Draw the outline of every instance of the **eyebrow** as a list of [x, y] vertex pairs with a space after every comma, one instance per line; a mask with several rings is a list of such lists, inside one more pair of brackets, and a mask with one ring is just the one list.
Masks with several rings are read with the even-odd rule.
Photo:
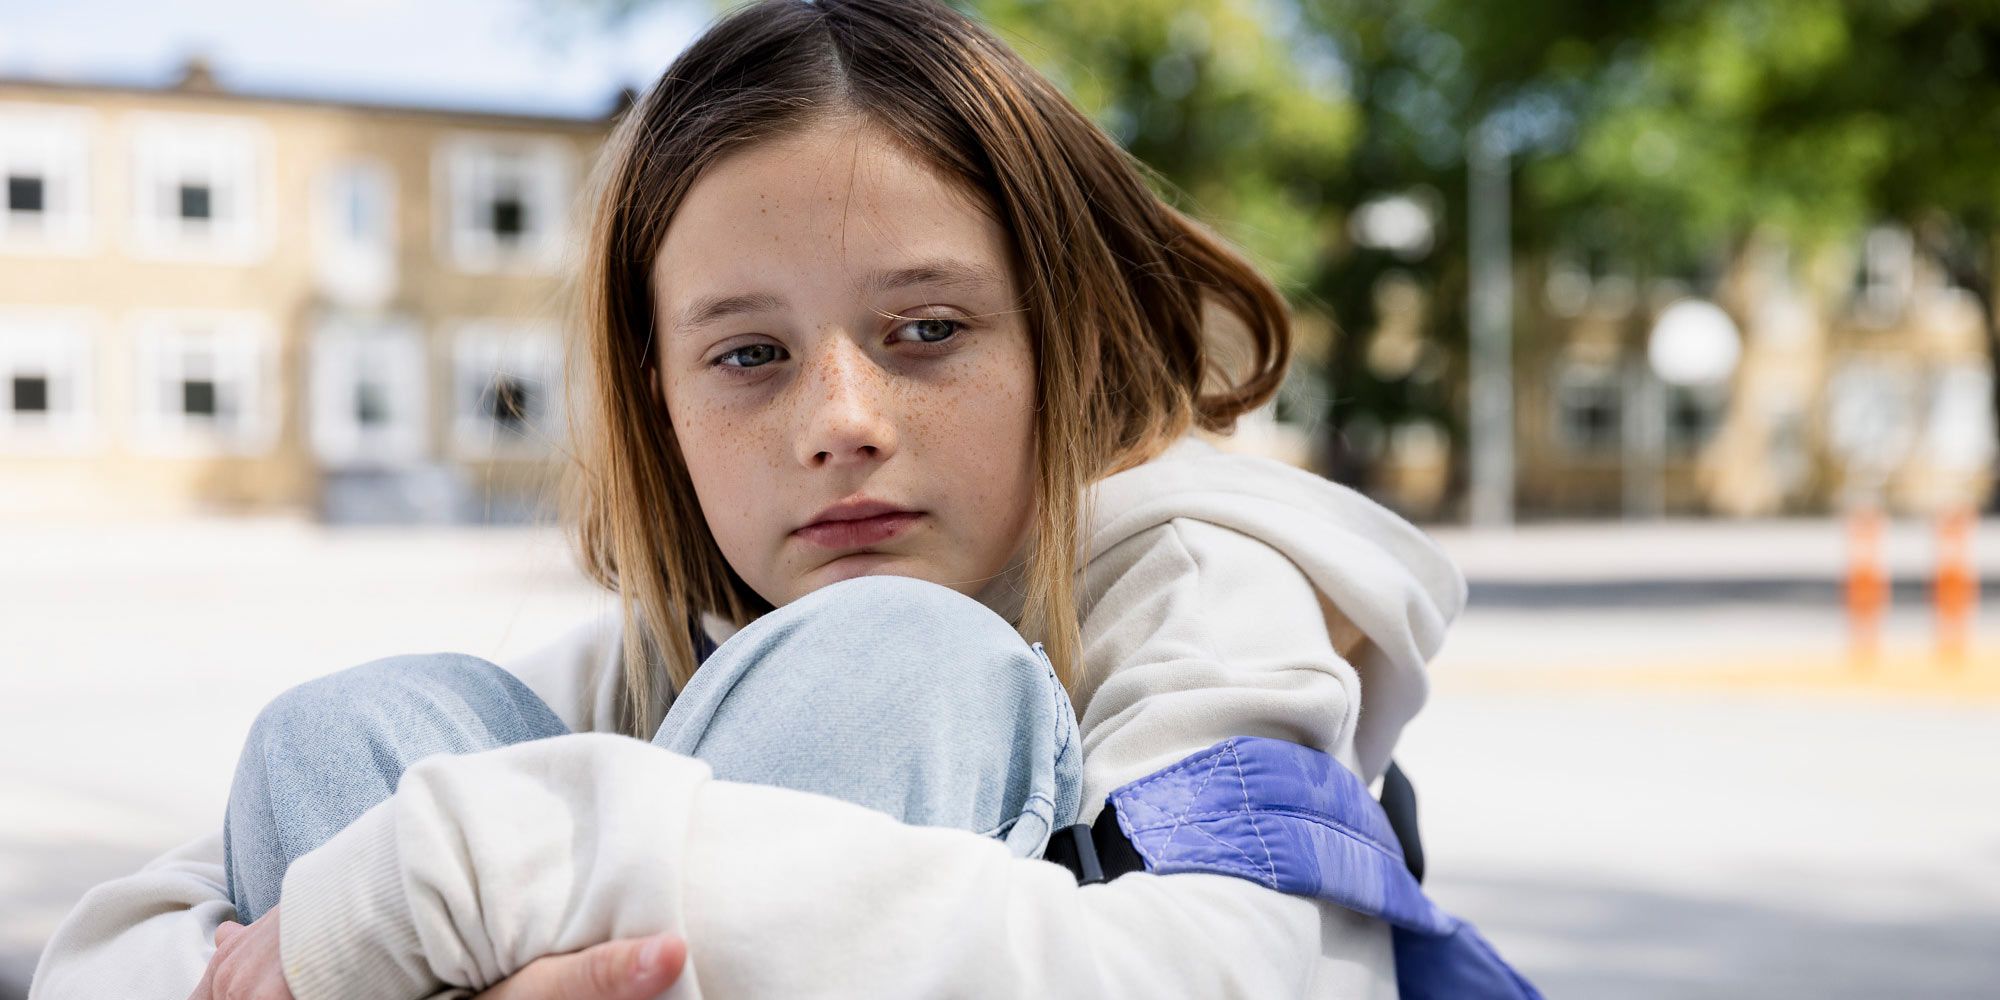
[[[923, 285], [966, 288], [981, 288], [1001, 285], [1001, 275], [990, 266], [946, 258], [921, 261], [908, 266], [877, 272], [864, 278], [856, 287], [865, 293], [874, 294], [894, 289]], [[728, 295], [713, 295], [697, 299], [680, 311], [673, 325], [673, 332], [693, 332], [733, 315], [781, 309], [786, 303], [783, 297], [771, 292], [759, 292]]]

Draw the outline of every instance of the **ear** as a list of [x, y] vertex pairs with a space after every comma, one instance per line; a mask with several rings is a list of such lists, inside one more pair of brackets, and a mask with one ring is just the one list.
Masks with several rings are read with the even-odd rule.
[[648, 397], [657, 408], [664, 410], [665, 404], [664, 394], [662, 386], [661, 368], [656, 364], [647, 364], [642, 366]]

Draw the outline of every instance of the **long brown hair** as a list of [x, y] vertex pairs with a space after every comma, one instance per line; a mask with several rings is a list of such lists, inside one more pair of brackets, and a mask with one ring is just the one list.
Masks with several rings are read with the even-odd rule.
[[669, 691], [684, 687], [697, 666], [690, 626], [708, 613], [742, 626], [772, 607], [731, 570], [706, 525], [655, 384], [657, 356], [652, 272], [668, 226], [692, 183], [719, 158], [833, 114], [859, 115], [890, 133], [913, 155], [974, 191], [1009, 231], [1036, 365], [1037, 504], [1024, 572], [1023, 636], [1042, 641], [1065, 686], [1076, 689], [1080, 643], [1074, 591], [1087, 488], [1100, 477], [1146, 460], [1194, 426], [1220, 432], [1275, 393], [1290, 359], [1289, 311], [1274, 286], [1221, 238], [1163, 201], [1147, 184], [1158, 176], [1127, 153], [1005, 44], [972, 19], [935, 0], [761, 0], [727, 14], [690, 46], [616, 126], [592, 179], [590, 226], [576, 289], [581, 343], [571, 350], [575, 447], [564, 500], [584, 572], [622, 598], [625, 694], [619, 728], [645, 739]]

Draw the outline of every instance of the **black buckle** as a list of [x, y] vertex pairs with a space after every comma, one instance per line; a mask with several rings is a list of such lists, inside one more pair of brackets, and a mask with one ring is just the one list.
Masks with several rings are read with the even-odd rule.
[[1114, 805], [1108, 801], [1093, 825], [1077, 824], [1055, 831], [1042, 859], [1064, 866], [1083, 885], [1106, 882], [1128, 872], [1145, 870], [1144, 860], [1119, 828]]

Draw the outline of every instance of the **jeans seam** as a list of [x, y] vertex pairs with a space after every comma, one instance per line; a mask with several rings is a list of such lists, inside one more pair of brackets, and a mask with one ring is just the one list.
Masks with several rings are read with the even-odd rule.
[[1070, 727], [1062, 725], [1064, 716], [1063, 705], [1056, 703], [1058, 699], [1067, 702], [1067, 696], [1041, 642], [1034, 642], [1032, 648], [1044, 665], [1046, 676], [1050, 682], [1050, 694], [1054, 717], [1053, 721], [1060, 734], [1060, 742], [1055, 752], [1055, 757], [1059, 760], [1070, 747], [1071, 740]]
[[[980, 836], [993, 837], [1002, 836], [1016, 824], [1023, 816], [1034, 815], [1045, 820], [1046, 824], [1053, 827], [1054, 802], [1050, 796], [1040, 791], [1034, 791], [1029, 794], [1018, 812], [991, 830], [983, 832]], [[1036, 800], [1044, 803], [1048, 808], [1049, 817], [1042, 817], [1042, 813], [1034, 812], [1030, 807]]]

